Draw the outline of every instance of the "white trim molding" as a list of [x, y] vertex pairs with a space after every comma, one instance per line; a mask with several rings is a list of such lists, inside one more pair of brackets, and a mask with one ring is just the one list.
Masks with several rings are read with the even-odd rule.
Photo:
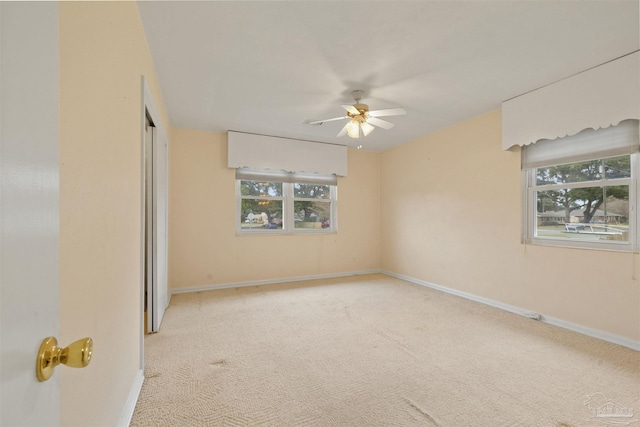
[[172, 290], [172, 295], [177, 294], [197, 292], [224, 289], [257, 286], [281, 283], [304, 281], [333, 278], [382, 273], [377, 269], [372, 270], [366, 270], [338, 273], [314, 275], [290, 277], [275, 279], [261, 280], [253, 281], [235, 282], [220, 284], [205, 285], [196, 287], [182, 288]]
[[119, 421], [118, 426], [123, 427], [127, 427], [130, 425], [133, 415], [139, 396], [144, 380], [144, 373], [142, 369], [137, 372], [137, 373], [131, 388], [121, 416]]
[[640, 352], [640, 341], [634, 340], [573, 323], [553, 317], [544, 315], [497, 301], [454, 289], [435, 284], [411, 277], [385, 270], [381, 270], [381, 273], [393, 277], [423, 286], [487, 305], [496, 308], [537, 320], [555, 326], [559, 327], [588, 336], [623, 346]]
[[544, 323], [563, 328], [568, 330], [616, 344], [635, 350], [640, 352], [640, 341], [634, 340], [573, 323], [553, 317], [536, 313], [522, 308], [454, 289], [435, 284], [408, 276], [385, 270], [372, 269], [368, 270], [329, 274], [302, 276], [265, 280], [238, 282], [176, 289], [172, 290], [172, 295], [186, 293], [264, 285], [333, 278], [372, 274], [382, 274], [453, 295], [526, 317], [538, 320]]

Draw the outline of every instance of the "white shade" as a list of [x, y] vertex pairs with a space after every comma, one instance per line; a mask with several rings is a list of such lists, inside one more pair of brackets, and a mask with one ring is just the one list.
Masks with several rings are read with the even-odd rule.
[[239, 168], [243, 167], [261, 170], [283, 170], [291, 172], [304, 172], [343, 176], [347, 175], [347, 146], [314, 142], [238, 132], [228, 131], [228, 168]]
[[238, 168], [236, 171], [236, 179], [258, 181], [283, 182], [331, 185], [337, 185], [338, 182], [335, 174], [328, 175], [279, 171], [274, 171], [254, 170], [243, 168]]
[[575, 135], [553, 140], [541, 140], [522, 149], [522, 169], [527, 169], [557, 165], [629, 154], [639, 151], [639, 120], [625, 120], [618, 125], [599, 130], [587, 129]]
[[376, 128], [368, 123], [364, 122], [361, 126], [362, 130], [364, 136], [367, 136]]
[[630, 54], [547, 86], [506, 101], [502, 105], [503, 150], [516, 145], [521, 146], [533, 143], [541, 139], [553, 139], [575, 134], [587, 128], [597, 129], [609, 127], [627, 119], [640, 119], [640, 51]]
[[358, 122], [354, 121], [351, 121], [347, 127], [347, 133], [349, 137], [354, 138], [359, 138], [359, 127]]

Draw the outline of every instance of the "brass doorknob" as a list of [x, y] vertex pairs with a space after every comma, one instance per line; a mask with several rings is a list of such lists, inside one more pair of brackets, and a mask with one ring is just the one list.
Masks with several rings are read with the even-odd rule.
[[90, 362], [92, 354], [93, 342], [91, 338], [84, 338], [77, 341], [64, 348], [60, 348], [55, 337], [48, 337], [42, 343], [39, 350], [36, 365], [36, 375], [39, 381], [46, 381], [53, 375], [54, 369], [57, 365], [62, 364], [70, 367], [79, 368], [86, 367]]

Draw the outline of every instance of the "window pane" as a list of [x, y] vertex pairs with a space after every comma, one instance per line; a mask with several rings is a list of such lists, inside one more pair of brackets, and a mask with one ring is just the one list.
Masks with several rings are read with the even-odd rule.
[[282, 200], [246, 199], [241, 199], [241, 216], [240, 221], [241, 225], [241, 229], [245, 230], [258, 229], [282, 229], [283, 219], [283, 204]]
[[567, 164], [536, 169], [536, 181], [537, 185], [543, 185], [582, 182], [600, 180], [603, 178], [602, 169], [602, 160], [592, 160], [589, 161]]
[[330, 201], [294, 201], [294, 225], [296, 229], [304, 228], [319, 229], [331, 227], [330, 221], [331, 205]]
[[262, 196], [281, 197], [283, 193], [282, 189], [283, 187], [281, 182], [248, 181], [242, 180], [241, 183], [241, 196]]
[[593, 241], [606, 240], [629, 241], [629, 186], [610, 186], [604, 188], [596, 187], [565, 189], [554, 191], [542, 191], [536, 192], [536, 208], [537, 216], [535, 236], [541, 238], [557, 238]]
[[330, 199], [330, 185], [325, 185], [305, 184], [293, 183], [294, 191], [294, 198], [307, 198]]
[[631, 166], [630, 155], [618, 157], [606, 159], [605, 158], [604, 163], [605, 177], [608, 179], [623, 178], [627, 178], [631, 177]]

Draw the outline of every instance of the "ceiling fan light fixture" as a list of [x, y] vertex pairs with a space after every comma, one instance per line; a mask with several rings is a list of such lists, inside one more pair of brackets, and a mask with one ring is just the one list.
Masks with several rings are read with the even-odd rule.
[[367, 136], [376, 128], [370, 124], [366, 122], [362, 122], [364, 123], [361, 123], [361, 128], [364, 136]]
[[380, 127], [384, 129], [390, 129], [394, 127], [393, 123], [378, 118], [378, 117], [402, 115], [406, 114], [406, 110], [400, 107], [388, 109], [370, 111], [368, 105], [360, 102], [364, 94], [362, 90], [353, 90], [352, 95], [356, 103], [352, 105], [341, 104], [341, 106], [346, 112], [346, 116], [337, 117], [323, 120], [307, 120], [303, 123], [310, 124], [322, 124], [325, 122], [347, 119], [348, 121], [337, 135], [337, 137], [341, 137], [346, 134], [351, 138], [360, 138], [360, 132], [362, 129], [362, 137], [368, 136], [376, 127]]
[[359, 138], [359, 128], [360, 130], [359, 124], [356, 120], [352, 120], [354, 121], [351, 121], [347, 128], [347, 135], [352, 138]]

